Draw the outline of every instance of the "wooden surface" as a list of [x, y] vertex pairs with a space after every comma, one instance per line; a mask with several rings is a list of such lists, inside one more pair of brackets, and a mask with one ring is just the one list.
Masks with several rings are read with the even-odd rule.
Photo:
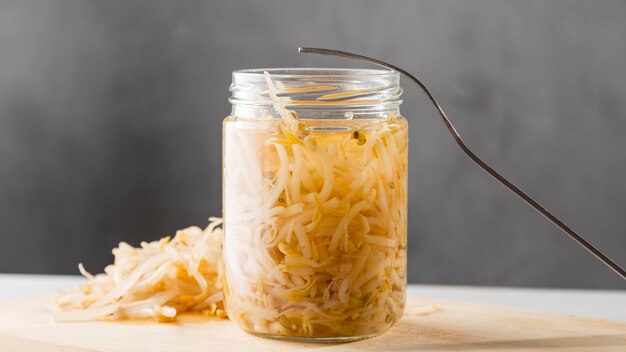
[[[372, 339], [344, 344], [307, 344], [284, 342], [264, 339], [245, 334], [233, 322], [192, 315], [182, 317], [178, 323], [160, 324], [149, 322], [107, 322], [55, 323], [51, 315], [51, 297], [36, 298], [0, 305], [0, 350], [16, 352], [27, 351], [107, 351], [132, 352], [149, 351], [287, 351], [303, 350], [312, 351], [493, 351], [499, 350], [514, 351], [535, 351], [539, 350], [562, 351], [626, 351], [626, 324], [600, 320], [449, 301], [432, 300], [410, 297], [407, 313], [400, 322], [384, 335]], [[439, 310], [426, 315], [412, 314], [413, 308], [434, 303]]]

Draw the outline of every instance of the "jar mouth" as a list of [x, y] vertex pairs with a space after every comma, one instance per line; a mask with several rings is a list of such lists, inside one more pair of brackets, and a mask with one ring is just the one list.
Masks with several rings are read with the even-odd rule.
[[402, 89], [399, 84], [400, 77], [398, 72], [392, 70], [378, 69], [322, 68], [255, 68], [234, 71], [232, 75], [231, 96], [229, 100], [233, 106], [233, 110], [244, 112], [248, 115], [254, 114], [254, 109], [268, 117], [277, 117], [277, 111], [273, 108], [274, 102], [267, 79], [271, 80], [275, 95], [289, 109], [299, 114], [319, 117], [344, 115], [347, 111], [351, 117], [355, 114], [378, 114], [391, 110], [397, 111], [401, 102]]
[[331, 76], [347, 78], [345, 76], [368, 77], [376, 77], [381, 78], [388, 77], [389, 79], [393, 79], [399, 76], [398, 72], [392, 70], [380, 69], [364, 69], [342, 68], [254, 68], [250, 69], [241, 69], [233, 71], [233, 76], [258, 75], [263, 76], [266, 71], [273, 77], [280, 78], [290, 77], [294, 78], [298, 77]]

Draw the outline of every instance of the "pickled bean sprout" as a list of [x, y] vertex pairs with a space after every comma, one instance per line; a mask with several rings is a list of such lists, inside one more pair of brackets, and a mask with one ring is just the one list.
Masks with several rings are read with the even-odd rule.
[[251, 333], [288, 337], [327, 337], [372, 335], [384, 331], [402, 317], [405, 303], [406, 273], [407, 125], [405, 119], [392, 113], [385, 119], [318, 121], [301, 119], [292, 111], [288, 110], [289, 100], [280, 94], [269, 74], [265, 73], [269, 94], [281, 118], [252, 121], [231, 117], [226, 119], [224, 126], [224, 209], [225, 231], [224, 257], [226, 268], [225, 303], [229, 316]]

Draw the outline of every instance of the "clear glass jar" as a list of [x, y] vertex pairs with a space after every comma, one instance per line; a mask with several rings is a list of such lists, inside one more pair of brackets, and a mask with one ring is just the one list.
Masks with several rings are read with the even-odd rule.
[[376, 336], [386, 331], [403, 316], [406, 290], [407, 189], [408, 124], [399, 112], [401, 92], [398, 72], [383, 70], [323, 69], [254, 69], [234, 71], [231, 89], [232, 114], [223, 123], [224, 262], [226, 267], [225, 304], [229, 317], [249, 333], [272, 338], [314, 341], [348, 341]]

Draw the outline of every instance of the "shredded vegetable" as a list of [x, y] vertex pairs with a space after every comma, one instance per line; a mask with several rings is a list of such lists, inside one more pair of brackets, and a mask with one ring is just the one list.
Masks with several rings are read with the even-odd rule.
[[407, 125], [404, 118], [392, 114], [384, 119], [327, 121], [300, 119], [294, 112], [287, 109], [288, 99], [277, 94], [278, 89], [266, 73], [266, 80], [274, 106], [281, 114], [281, 119], [258, 119], [254, 121], [231, 117], [226, 119], [224, 126], [224, 209], [225, 231], [224, 256], [226, 270], [225, 303], [228, 314], [248, 331], [256, 334], [293, 337], [317, 337], [366, 336], [383, 332], [404, 314], [406, 278]]
[[208, 315], [226, 317], [222, 300], [223, 275], [222, 260], [222, 246], [223, 236], [220, 218], [210, 218], [210, 223], [204, 231], [196, 226], [177, 231], [173, 239], [166, 237], [150, 243], [142, 242], [140, 248], [135, 248], [123, 242], [112, 251], [115, 257], [114, 264], [106, 267], [104, 273], [93, 275], [88, 273], [80, 263], [79, 270], [87, 278], [86, 282], [75, 289], [60, 296], [57, 302], [60, 310], [55, 317], [58, 321], [79, 321], [105, 318], [114, 319], [130, 319], [153, 318], [159, 321], [173, 321], [179, 312], [188, 311], [198, 311]]

